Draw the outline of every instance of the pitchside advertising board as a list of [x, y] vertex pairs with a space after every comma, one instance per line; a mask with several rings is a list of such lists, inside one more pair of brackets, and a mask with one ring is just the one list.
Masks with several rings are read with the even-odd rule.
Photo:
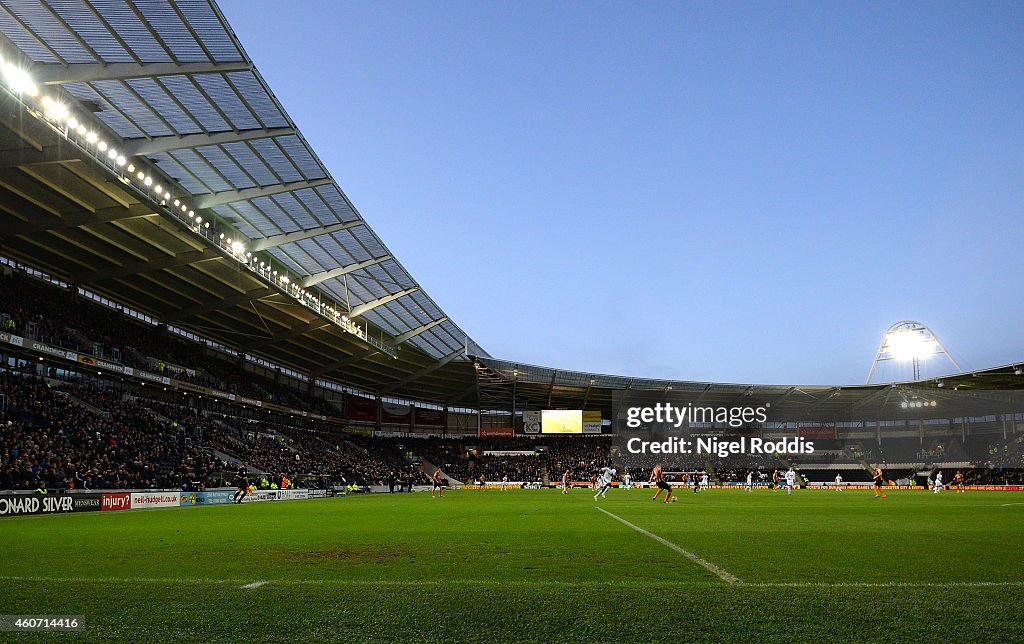
[[[852, 462], [850, 454], [861, 454], [862, 446], [887, 437], [968, 434], [972, 428], [993, 432], [993, 438], [1014, 425], [1016, 414], [1024, 413], [1024, 392], [995, 390], [951, 390], [947, 388], [894, 385], [846, 389], [828, 388], [761, 387], [728, 385], [699, 385], [690, 390], [622, 390], [613, 392], [613, 461], [621, 467], [647, 468], [660, 463], [667, 471], [683, 470], [713, 458], [720, 466], [750, 467], [751, 462], [776, 463], [779, 455], [826, 465]], [[946, 461], [971, 461], [961, 445], [961, 454], [944, 453]]]
[[222, 491], [194, 492], [180, 493], [180, 506], [186, 506], [214, 505], [225, 504], [230, 504], [236, 491]]
[[99, 511], [101, 504], [101, 495], [89, 493], [72, 494], [50, 493], [0, 493], [0, 517], [25, 515], [48, 514], [57, 514], [88, 511]]
[[[191, 507], [231, 503], [235, 490], [214, 490], [203, 492], [153, 491], [139, 492], [67, 492], [57, 491], [45, 493], [33, 492], [0, 492], [0, 517], [45, 514], [59, 514], [90, 511], [116, 511], [176, 507]], [[333, 490], [290, 489], [286, 490], [261, 490], [247, 496], [246, 502], [297, 500], [334, 497]]]

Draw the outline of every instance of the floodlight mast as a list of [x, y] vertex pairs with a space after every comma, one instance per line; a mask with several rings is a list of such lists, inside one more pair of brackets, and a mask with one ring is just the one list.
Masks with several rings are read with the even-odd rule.
[[911, 363], [913, 371], [913, 380], [920, 380], [920, 362], [937, 354], [944, 354], [956, 369], [960, 370], [959, 365], [930, 328], [920, 322], [905, 320], [890, 326], [885, 332], [865, 383], [870, 384], [876, 368], [879, 362], [892, 360]]

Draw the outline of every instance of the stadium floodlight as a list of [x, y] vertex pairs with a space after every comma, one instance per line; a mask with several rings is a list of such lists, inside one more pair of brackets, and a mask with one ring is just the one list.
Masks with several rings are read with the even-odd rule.
[[42, 100], [44, 111], [47, 117], [53, 120], [62, 121], [69, 119], [70, 113], [66, 105], [45, 95]]
[[98, 135], [93, 131], [91, 130], [87, 132], [85, 137], [87, 142], [91, 144], [96, 143], [98, 139]]
[[118, 156], [118, 151], [114, 148], [110, 148], [108, 152], [108, 158], [113, 161], [115, 161]]
[[77, 118], [73, 116], [69, 116], [67, 119], [67, 123], [70, 129], [74, 129], [77, 128], [78, 124]]
[[894, 361], [911, 364], [914, 380], [920, 380], [920, 363], [940, 354], [945, 355], [957, 370], [961, 369], [930, 328], [918, 322], [909, 320], [899, 322], [889, 327], [884, 334], [879, 348], [868, 375], [866, 383], [870, 383], [879, 362], [886, 361]]
[[126, 162], [126, 158], [122, 155], [118, 155], [116, 159], [116, 163], [120, 166], [124, 166]]
[[6, 63], [3, 67], [3, 75], [10, 89], [17, 93], [32, 96], [38, 95], [38, 88], [32, 80], [28, 72], [12, 63]]
[[926, 359], [932, 356], [937, 350], [936, 341], [924, 332], [916, 330], [901, 330], [888, 333], [885, 338], [884, 350], [899, 361], [907, 361], [915, 359]]
[[197, 225], [201, 224], [203, 220], [201, 216], [197, 216], [199, 217], [195, 217], [195, 222]]
[[246, 249], [243, 243], [239, 241], [231, 241], [231, 249], [234, 254], [240, 256], [245, 254]]
[[104, 152], [107, 150], [108, 146], [106, 142], [102, 140], [100, 140], [97, 146], [97, 147], [100, 152]]
[[152, 185], [153, 181], [151, 177], [147, 175], [143, 180], [144, 185], [148, 187]]

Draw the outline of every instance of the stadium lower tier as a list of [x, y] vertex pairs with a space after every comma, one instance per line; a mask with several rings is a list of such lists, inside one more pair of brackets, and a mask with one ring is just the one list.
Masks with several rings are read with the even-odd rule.
[[[429, 474], [439, 467], [448, 483], [512, 481], [556, 484], [567, 470], [572, 480], [593, 481], [602, 467], [616, 466], [618, 480], [647, 481], [650, 468], [617, 465], [610, 438], [554, 437], [380, 437], [305, 418], [292, 418], [195, 397], [178, 398], [145, 388], [83, 376], [67, 380], [49, 379], [7, 368], [0, 370], [0, 489], [197, 489], [235, 483], [235, 470], [246, 466], [257, 485], [280, 485], [285, 476], [297, 485], [321, 488], [351, 484], [405, 487], [429, 483]], [[762, 485], [772, 479], [774, 470], [796, 466], [801, 482], [833, 482], [838, 474], [847, 483], [869, 482], [868, 461], [838, 465], [792, 461], [783, 456], [736, 461], [692, 458], [664, 464], [671, 482], [681, 483], [685, 473], [706, 472], [712, 485], [751, 480]], [[926, 483], [941, 469], [948, 485], [957, 469], [963, 470], [967, 485], [1024, 484], [1024, 434], [1005, 439], [986, 437], [988, 443], [971, 447], [999, 459], [945, 467], [942, 463], [886, 465], [886, 480]], [[883, 440], [878, 450], [887, 449], [889, 441]]]

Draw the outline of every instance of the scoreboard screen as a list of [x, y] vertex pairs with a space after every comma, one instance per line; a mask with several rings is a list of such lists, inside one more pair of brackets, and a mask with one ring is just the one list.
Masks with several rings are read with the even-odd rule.
[[583, 433], [583, 414], [582, 410], [542, 410], [541, 415], [541, 432], [547, 434], [579, 434]]

